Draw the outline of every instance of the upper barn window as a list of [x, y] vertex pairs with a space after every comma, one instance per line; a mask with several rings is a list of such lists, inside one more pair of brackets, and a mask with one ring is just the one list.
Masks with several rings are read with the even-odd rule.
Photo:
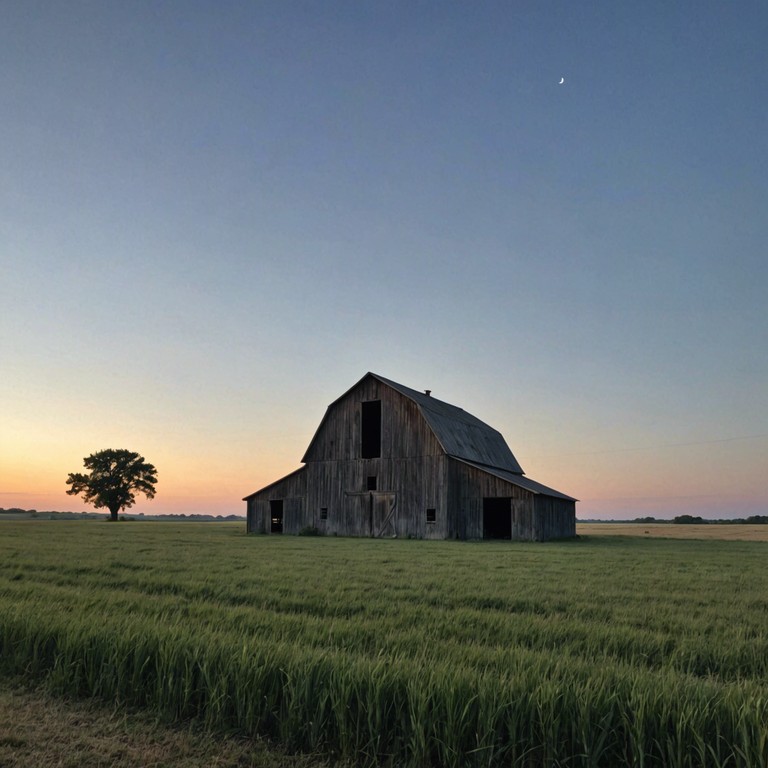
[[381, 456], [381, 400], [362, 402], [361, 433], [361, 454], [362, 458], [377, 458]]

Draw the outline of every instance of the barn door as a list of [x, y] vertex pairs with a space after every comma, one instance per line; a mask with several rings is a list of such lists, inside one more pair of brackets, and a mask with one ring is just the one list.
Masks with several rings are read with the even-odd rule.
[[396, 522], [396, 494], [392, 492], [371, 492], [371, 499], [372, 510], [371, 519], [371, 536], [378, 537], [389, 537], [397, 535]]
[[344, 525], [339, 532], [343, 535], [359, 536], [384, 537], [396, 535], [396, 494], [392, 492], [369, 491], [367, 492], [346, 492], [345, 497], [345, 515]]

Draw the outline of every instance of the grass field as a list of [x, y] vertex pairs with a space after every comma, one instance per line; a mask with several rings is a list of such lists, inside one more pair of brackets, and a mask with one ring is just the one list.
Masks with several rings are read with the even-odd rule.
[[320, 751], [364, 764], [472, 766], [768, 766], [768, 545], [762, 542], [670, 539], [593, 535], [576, 541], [539, 544], [492, 542], [474, 543], [245, 536], [241, 525], [196, 524], [111, 524], [79, 522], [5, 522], [0, 529], [0, 664], [6, 674], [46, 681], [51, 690], [78, 696], [95, 696], [145, 709], [172, 721], [193, 721], [212, 730], [265, 735], [293, 750]]

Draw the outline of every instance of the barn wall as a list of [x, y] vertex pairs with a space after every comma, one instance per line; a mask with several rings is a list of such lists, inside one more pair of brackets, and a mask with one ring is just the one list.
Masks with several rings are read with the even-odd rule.
[[[248, 499], [248, 531], [269, 533], [270, 529], [270, 500], [284, 500], [284, 533], [297, 533], [306, 527], [316, 527], [320, 532], [330, 535], [354, 536], [435, 538], [442, 539], [455, 536], [447, 518], [447, 497], [443, 480], [446, 460], [441, 456], [428, 456], [414, 459], [360, 459], [346, 462], [326, 461], [309, 463], [298, 476], [276, 483]], [[367, 490], [368, 477], [376, 477], [376, 491]], [[435, 509], [435, 522], [427, 523], [427, 509]]]
[[330, 406], [303, 460], [307, 463], [317, 461], [357, 460], [362, 456], [361, 433], [361, 403], [365, 401], [380, 400], [382, 404], [381, 458], [407, 458], [441, 454], [442, 450], [432, 431], [422, 416], [416, 403], [382, 382], [370, 377], [363, 381]]
[[[330, 406], [305, 456], [308, 493], [305, 515], [308, 525], [314, 525], [324, 533], [357, 536], [390, 536], [428, 538], [445, 538], [449, 535], [444, 480], [445, 457], [437, 440], [414, 402], [389, 386], [371, 377], [363, 381]], [[381, 456], [377, 458], [362, 458], [361, 422], [362, 402], [381, 400]], [[427, 509], [435, 509], [435, 523], [426, 523]], [[376, 477], [376, 490], [368, 489], [368, 477]], [[321, 511], [327, 509], [327, 519], [323, 521]]]
[[306, 491], [306, 469], [301, 469], [247, 498], [247, 532], [252, 533], [268, 533], [270, 529], [270, 500], [283, 500], [284, 528], [284, 533], [297, 533], [303, 526]]
[[[445, 464], [445, 456], [423, 456], [404, 459], [379, 458], [342, 461], [320, 461], [307, 464], [307, 524], [317, 526], [323, 533], [358, 536], [389, 536], [429, 538], [444, 538], [448, 537], [447, 502], [443, 480]], [[435, 523], [426, 523], [426, 515], [429, 508], [435, 509]], [[376, 490], [368, 490], [368, 477], [376, 477]], [[327, 509], [327, 519], [323, 521], [321, 511]]]
[[545, 540], [559, 538], [568, 538], [576, 536], [575, 502], [550, 496], [538, 495], [535, 499], [535, 512], [539, 527], [539, 538]]
[[534, 510], [532, 493], [493, 475], [449, 458], [450, 495], [452, 507], [449, 515], [454, 518], [458, 539], [478, 539], [483, 537], [483, 497], [510, 498], [512, 507], [516, 512], [513, 524], [512, 538], [523, 539], [534, 538], [533, 531]]
[[[283, 500], [284, 534], [296, 534], [306, 527], [315, 527], [327, 535], [370, 537], [404, 537], [443, 539], [479, 539], [483, 537], [483, 499], [489, 497], [510, 498], [511, 536], [517, 540], [545, 540], [575, 536], [575, 505], [572, 501], [530, 492], [514, 484], [476, 468], [443, 456], [429, 456], [415, 459], [361, 459], [345, 462], [330, 461], [314, 462], [248, 499], [248, 532], [270, 532], [270, 500]], [[377, 477], [377, 490], [369, 491], [366, 487], [369, 475]], [[435, 522], [427, 523], [427, 509], [435, 509]], [[325, 507], [326, 519], [321, 514]]]
[[512, 540], [544, 540], [552, 538], [563, 538], [575, 535], [575, 502], [536, 494], [510, 482], [459, 461], [449, 459], [448, 477], [450, 502], [448, 514], [452, 521], [458, 538], [465, 539], [483, 538], [483, 498], [510, 498], [511, 530]]

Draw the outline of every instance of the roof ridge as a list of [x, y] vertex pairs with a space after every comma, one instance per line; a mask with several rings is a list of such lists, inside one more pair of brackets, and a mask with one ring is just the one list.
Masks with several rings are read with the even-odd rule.
[[[446, 455], [461, 456], [475, 462], [483, 457], [497, 459], [493, 463], [485, 461], [485, 465], [495, 467], [514, 473], [524, 474], [522, 468], [507, 444], [501, 432], [474, 415], [457, 406], [393, 381], [370, 371], [368, 374], [414, 401], [427, 422], [435, 437]], [[464, 424], [469, 430], [475, 430], [476, 434], [465, 434], [463, 440], [449, 430], [445, 431], [447, 424], [443, 423], [447, 419]], [[484, 439], [482, 433], [489, 434], [493, 437]], [[476, 444], [479, 437], [481, 445]], [[498, 462], [503, 459], [503, 464]]]

